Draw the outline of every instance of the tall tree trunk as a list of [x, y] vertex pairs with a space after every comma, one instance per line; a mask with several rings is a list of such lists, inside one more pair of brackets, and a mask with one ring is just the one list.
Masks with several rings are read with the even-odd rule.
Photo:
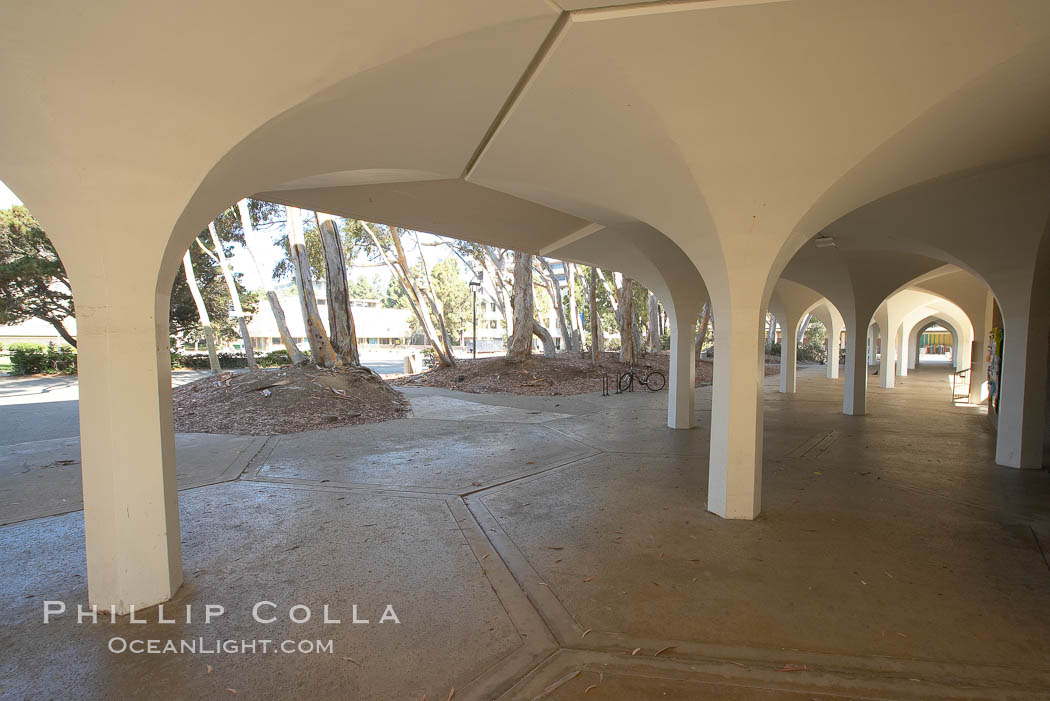
[[345, 256], [337, 223], [333, 216], [315, 212], [321, 241], [326, 273], [325, 279], [329, 324], [329, 335], [332, 347], [337, 356], [339, 364], [349, 366], [360, 366], [360, 360], [355, 326], [350, 304]]
[[802, 320], [799, 326], [797, 331], [796, 344], [801, 344], [806, 331], [812, 318], [812, 314], [807, 314]]
[[256, 251], [259, 245], [258, 235], [252, 224], [247, 199], [243, 199], [237, 203], [245, 238], [246, 248], [251, 257], [276, 322], [280, 338], [293, 364], [300, 364], [305, 363], [307, 359], [297, 346], [288, 329], [285, 315], [277, 294], [273, 289], [270, 275], [263, 269]]
[[293, 277], [297, 290], [307, 341], [310, 347], [312, 359], [315, 364], [322, 367], [334, 367], [337, 363], [337, 357], [328, 337], [320, 315], [313, 285], [313, 279], [300, 217], [301, 209], [286, 207], [286, 216], [289, 226], [288, 238], [290, 259], [292, 264]]
[[765, 350], [768, 356], [772, 351], [772, 347], [775, 342], [776, 318], [771, 314], [767, 312], [767, 334]]
[[214, 333], [211, 324], [209, 315], [195, 278], [189, 250], [183, 256], [183, 263], [186, 280], [197, 309], [208, 349], [211, 372], [215, 374], [222, 372], [217, 352]]
[[590, 270], [590, 276], [588, 288], [588, 309], [590, 324], [591, 346], [591, 362], [596, 368], [600, 363], [600, 353], [603, 344], [601, 339], [599, 313], [597, 306], [597, 277], [596, 268], [592, 266]]
[[422, 247], [417, 232], [415, 238], [420, 256], [420, 262], [424, 275], [425, 287], [423, 291], [433, 312], [433, 316], [437, 319], [442, 341], [446, 354], [450, 357], [454, 357], [450, 335], [447, 330], [443, 305], [437, 297], [430, 274], [429, 267], [426, 262], [422, 251]]
[[644, 348], [641, 336], [641, 328], [640, 313], [637, 305], [632, 304], [632, 312], [633, 348], [636, 355]]
[[210, 222], [208, 226], [209, 234], [215, 248], [215, 254], [227, 286], [233, 306], [233, 313], [237, 322], [243, 345], [248, 368], [253, 371], [259, 368], [257, 363], [237, 287], [222, 244], [215, 230], [214, 222]]
[[620, 324], [620, 333], [621, 345], [619, 357], [621, 362], [631, 364], [635, 363], [635, 338], [634, 331], [635, 327], [632, 280], [624, 275], [620, 293], [619, 310], [621, 319]]
[[572, 347], [573, 351], [582, 351], [582, 335], [580, 327], [580, 322], [577, 308], [576, 289], [576, 266], [572, 263], [564, 262], [567, 281], [567, 291], [569, 302], [569, 318], [570, 334], [572, 337]]
[[648, 329], [648, 343], [650, 352], [655, 352], [660, 349], [659, 334], [659, 310], [657, 300], [653, 293], [649, 291], [648, 298], [648, 314], [649, 318]]
[[438, 336], [431, 319], [428, 305], [423, 295], [411, 278], [407, 259], [395, 227], [388, 227], [395, 251], [395, 255], [393, 259], [380, 242], [372, 227], [365, 222], [358, 220], [371, 239], [394, 278], [397, 279], [405, 293], [407, 302], [415, 315], [428, 342], [434, 350], [436, 359], [440, 366], [452, 367], [456, 365], [455, 358]]
[[563, 349], [567, 351], [573, 351], [571, 335], [565, 316], [564, 305], [562, 300], [560, 286], [552, 267], [544, 258], [537, 258], [544, 273], [543, 278], [545, 288], [554, 308], [555, 317], [563, 343]]
[[491, 268], [489, 278], [492, 282], [493, 290], [496, 296], [497, 305], [504, 318], [508, 340], [513, 328], [513, 316], [511, 296], [507, 289], [513, 287], [513, 280], [508, 281], [508, 276], [506, 268], [505, 253], [498, 253], [492, 246], [482, 246], [483, 262], [487, 268]]
[[532, 338], [534, 331], [534, 303], [532, 279], [532, 255], [521, 252], [514, 252], [514, 278], [511, 302], [513, 314], [513, 324], [506, 357], [511, 360], [522, 361], [529, 359], [532, 351]]
[[77, 341], [68, 331], [60, 320], [50, 317], [46, 319], [55, 329], [58, 334], [71, 346], [75, 349], [77, 346]]
[[710, 319], [710, 304], [706, 302], [703, 306], [699, 328], [696, 340], [696, 356], [698, 360], [701, 356], [704, 342], [706, 338]]
[[556, 349], [554, 341], [551, 335], [547, 329], [534, 319], [532, 328], [533, 332], [541, 341], [543, 348], [545, 358], [556, 358]]
[[[594, 269], [598, 277], [605, 289], [610, 300], [611, 305], [618, 324], [619, 324], [619, 301], [620, 291], [619, 287], [609, 282], [600, 268], [595, 267]], [[617, 272], [614, 275], [614, 282], [618, 284], [620, 276]]]

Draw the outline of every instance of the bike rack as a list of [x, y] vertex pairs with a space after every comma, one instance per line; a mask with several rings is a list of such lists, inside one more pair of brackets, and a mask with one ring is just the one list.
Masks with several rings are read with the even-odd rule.
[[609, 377], [608, 373], [603, 371], [602, 376], [602, 396], [609, 396]]

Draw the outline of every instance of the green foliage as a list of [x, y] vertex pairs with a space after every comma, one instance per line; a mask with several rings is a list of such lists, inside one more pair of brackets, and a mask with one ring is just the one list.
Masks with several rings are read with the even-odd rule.
[[28, 209], [22, 206], [15, 206], [8, 210], [0, 210], [0, 324], [5, 325], [18, 323], [30, 318], [36, 318], [48, 322], [72, 345], [75, 341], [62, 326], [63, 320], [74, 316], [74, 306], [71, 287], [64, 267], [53, 245]]
[[351, 299], [381, 300], [383, 296], [379, 290], [379, 280], [378, 275], [370, 278], [360, 275], [350, 279], [348, 285], [348, 292]]
[[[217, 216], [214, 221], [216, 232], [222, 242], [244, 244], [244, 234], [237, 204], [233, 204]], [[284, 206], [275, 203], [249, 199], [248, 204], [253, 226], [258, 230], [264, 230], [277, 223], [283, 221], [285, 210]], [[202, 241], [209, 238], [206, 230]]]
[[434, 293], [443, 308], [446, 330], [452, 339], [457, 339], [472, 323], [472, 295], [457, 260], [451, 256], [431, 267], [430, 275], [434, 286]]
[[256, 358], [260, 367], [273, 367], [291, 365], [291, 360], [286, 349], [280, 349], [272, 351], [261, 357]]
[[665, 331], [660, 337], [659, 340], [660, 348], [663, 350], [670, 350], [671, 337], [669, 331]]
[[816, 342], [823, 345], [827, 342], [827, 331], [823, 323], [815, 318], [811, 318], [804, 334], [811, 342]]
[[798, 360], [809, 361], [820, 363], [825, 363], [827, 360], [827, 350], [824, 342], [810, 340], [809, 343], [798, 345], [797, 356]]
[[801, 360], [822, 363], [827, 362], [827, 331], [824, 324], [812, 317], [803, 336], [806, 342], [799, 344], [797, 358]]
[[[219, 265], [194, 242], [189, 249], [195, 276], [218, 341], [241, 339], [236, 320], [231, 316], [232, 304], [228, 288]], [[192, 343], [203, 340], [203, 333], [198, 312], [185, 276], [185, 271], [181, 265], [172, 287], [169, 312], [169, 333], [185, 343]], [[246, 290], [240, 282], [241, 274], [234, 272], [234, 278], [245, 314], [252, 314], [257, 308], [257, 295]], [[228, 256], [232, 249], [223, 242]], [[210, 237], [202, 237], [201, 241], [210, 240]]]
[[[325, 269], [322, 244], [315, 218], [311, 217], [306, 220], [303, 227], [303, 236], [306, 244], [307, 256], [310, 265], [312, 280], [316, 282], [323, 282], [325, 278]], [[278, 237], [275, 243], [285, 255], [275, 265], [272, 275], [275, 280], [290, 280], [294, 278], [289, 249], [289, 236], [285, 233]]]
[[75, 348], [67, 345], [58, 346], [52, 342], [47, 345], [28, 343], [14, 343], [9, 348], [13, 374], [17, 375], [46, 374], [75, 374], [77, 369]]
[[409, 307], [407, 296], [402, 286], [399, 281], [391, 277], [388, 283], [386, 291], [382, 298], [382, 308], [408, 309]]
[[[209, 356], [205, 353], [190, 354], [171, 351], [171, 369], [199, 369], [206, 370], [210, 369]], [[255, 358], [260, 367], [278, 367], [292, 364], [285, 349], [278, 349]], [[247, 360], [245, 355], [240, 353], [220, 352], [218, 356], [221, 368], [227, 370], [243, 368], [247, 368]]]
[[431, 369], [437, 367], [436, 352], [434, 348], [429, 345], [422, 349], [423, 363], [424, 368]]

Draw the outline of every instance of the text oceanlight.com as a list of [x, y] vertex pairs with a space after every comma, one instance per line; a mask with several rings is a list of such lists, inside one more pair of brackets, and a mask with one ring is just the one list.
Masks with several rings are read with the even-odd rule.
[[294, 654], [332, 654], [334, 650], [333, 640], [286, 640], [254, 639], [226, 640], [198, 638], [163, 641], [155, 639], [146, 640], [128, 639], [117, 636], [109, 639], [107, 646], [110, 652], [117, 654], [261, 654], [271, 653]]

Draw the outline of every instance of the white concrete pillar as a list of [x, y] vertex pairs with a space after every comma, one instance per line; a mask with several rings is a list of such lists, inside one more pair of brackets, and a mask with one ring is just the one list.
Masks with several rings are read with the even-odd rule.
[[718, 322], [715, 344], [714, 382], [712, 400], [711, 440], [709, 468], [708, 510], [727, 519], [754, 519], [761, 510], [762, 455], [763, 435], [762, 427], [764, 368], [764, 303], [753, 293], [754, 285], [741, 285], [739, 290], [733, 289], [733, 305], [720, 301], [714, 301], [715, 318]]
[[120, 274], [83, 282], [73, 279], [77, 308], [81, 449], [89, 603], [105, 610], [114, 605], [119, 613], [128, 613], [132, 605], [139, 609], [170, 599], [182, 583], [180, 535], [176, 485], [168, 329], [169, 292], [153, 295], [157, 282], [148, 280], [145, 269], [136, 281], [135, 265], [129, 269], [122, 261]]
[[868, 321], [866, 319], [859, 321], [846, 321], [846, 357], [844, 385], [843, 413], [847, 415], [861, 416], [866, 414], [867, 353], [869, 349], [867, 341]]
[[780, 382], [779, 389], [780, 393], [795, 393], [797, 387], [796, 376], [797, 354], [797, 344], [791, 341], [797, 338], [797, 331], [800, 321], [799, 317], [789, 312], [783, 314], [780, 371], [779, 378]]
[[696, 325], [698, 313], [669, 310], [671, 330], [668, 399], [668, 427], [675, 429], [691, 429], [695, 424], [695, 409]]
[[836, 320], [835, 315], [832, 315], [831, 324], [829, 328], [829, 355], [827, 365], [827, 377], [830, 379], [837, 379], [839, 375], [840, 338], [843, 327]]
[[971, 356], [969, 394], [969, 404], [979, 404], [987, 399], [987, 373], [988, 369], [987, 352], [988, 336], [991, 330], [994, 298], [990, 291], [986, 295], [984, 308], [971, 320], [974, 327], [974, 340], [972, 346]]
[[[1005, 334], [1001, 383], [1000, 408], [997, 427], [996, 462], [1001, 465], [1018, 468], [1042, 468], [1047, 384], [1048, 323], [1046, 311], [1042, 309], [1025, 310], [1028, 314], [1016, 313], [1012, 316], [1004, 316]], [[1044, 300], [1037, 300], [1035, 304], [1044, 304]]]
[[881, 354], [879, 358], [879, 383], [882, 388], [893, 388], [894, 384], [895, 364], [894, 366], [895, 348], [894, 330], [899, 322], [889, 314], [888, 309], [884, 309], [877, 313], [876, 319], [879, 330]]
[[908, 342], [908, 329], [904, 329], [903, 325], [897, 330], [896, 347], [896, 373], [898, 377], [906, 377], [908, 373], [908, 364], [907, 360], [908, 354], [907, 348]]
[[909, 347], [908, 366], [910, 370], [914, 370], [917, 368], [920, 337], [918, 333], [918, 325], [916, 325], [909, 334]]
[[868, 346], [868, 350], [866, 364], [870, 366], [876, 364], [878, 356], [878, 351], [877, 338], [874, 326], [869, 326], [867, 338]]

